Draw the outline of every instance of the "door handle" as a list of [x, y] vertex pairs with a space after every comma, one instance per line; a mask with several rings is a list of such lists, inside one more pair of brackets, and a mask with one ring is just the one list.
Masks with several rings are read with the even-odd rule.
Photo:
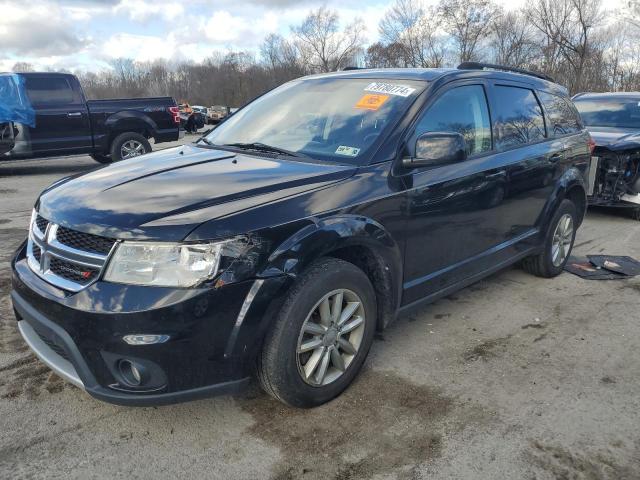
[[82, 112], [72, 112], [67, 114], [68, 117], [78, 117], [82, 115]]
[[549, 160], [552, 162], [556, 162], [564, 159], [565, 155], [564, 152], [559, 152], [550, 156]]

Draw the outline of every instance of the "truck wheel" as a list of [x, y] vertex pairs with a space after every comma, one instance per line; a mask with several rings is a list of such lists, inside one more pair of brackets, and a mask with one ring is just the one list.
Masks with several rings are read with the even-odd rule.
[[562, 272], [571, 252], [575, 238], [576, 228], [578, 224], [576, 207], [572, 201], [564, 199], [553, 216], [546, 234], [542, 253], [537, 255], [525, 258], [522, 262], [523, 269], [529, 273], [540, 277], [549, 278], [557, 276]]
[[312, 265], [297, 281], [288, 293], [283, 305], [267, 336], [257, 364], [257, 376], [264, 390], [273, 397], [289, 405], [297, 407], [311, 407], [320, 405], [336, 397], [348, 387], [359, 372], [371, 346], [376, 326], [376, 306], [374, 290], [367, 276], [353, 264], [337, 259], [325, 258]]
[[112, 162], [112, 158], [108, 155], [96, 154], [90, 154], [91, 158], [100, 163], [104, 164], [108, 164]]
[[114, 139], [111, 145], [111, 158], [115, 161], [132, 158], [151, 152], [152, 148], [148, 140], [140, 134], [133, 132], [127, 132], [119, 135]]

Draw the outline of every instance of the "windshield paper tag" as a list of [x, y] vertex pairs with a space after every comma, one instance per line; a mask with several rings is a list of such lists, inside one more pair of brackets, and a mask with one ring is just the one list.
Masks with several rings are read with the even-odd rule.
[[371, 110], [378, 110], [386, 101], [389, 97], [388, 95], [366, 94], [358, 100], [354, 108], [361, 108]]
[[360, 149], [354, 147], [346, 146], [340, 145], [335, 152], [337, 154], [354, 157], [358, 155]]
[[364, 90], [367, 91], [385, 94], [397, 95], [398, 96], [407, 97], [413, 93], [416, 89], [411, 87], [407, 85], [397, 84], [391, 84], [379, 82], [373, 82], [368, 85]]

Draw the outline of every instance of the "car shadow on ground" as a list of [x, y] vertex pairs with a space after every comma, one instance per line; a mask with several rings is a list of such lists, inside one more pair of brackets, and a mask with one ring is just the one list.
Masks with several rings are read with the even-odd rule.
[[57, 163], [50, 165], [44, 163], [19, 165], [18, 161], [14, 162], [0, 162], [0, 177], [21, 176], [52, 174], [64, 176], [79, 173], [85, 172], [102, 167], [98, 164], [79, 163], [65, 164]]

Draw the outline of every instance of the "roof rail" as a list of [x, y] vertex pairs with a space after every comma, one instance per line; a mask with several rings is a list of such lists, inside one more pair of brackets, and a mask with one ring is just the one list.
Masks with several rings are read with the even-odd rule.
[[505, 71], [517, 73], [532, 76], [555, 83], [555, 80], [551, 77], [547, 75], [540, 73], [520, 68], [501, 65], [487, 63], [475, 62], [464, 62], [458, 65], [457, 69], [462, 70], [480, 70], [489, 69]]

